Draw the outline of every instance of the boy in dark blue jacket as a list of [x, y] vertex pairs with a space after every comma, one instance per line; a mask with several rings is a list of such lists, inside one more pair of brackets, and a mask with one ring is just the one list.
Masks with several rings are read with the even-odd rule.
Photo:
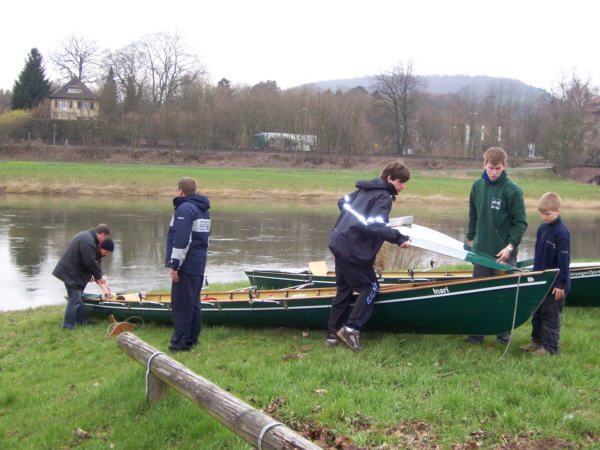
[[561, 199], [557, 194], [551, 192], [543, 194], [537, 206], [543, 221], [537, 230], [533, 270], [540, 270], [558, 268], [559, 272], [554, 284], [546, 297], [534, 314], [532, 320], [532, 326], [531, 343], [520, 349], [537, 355], [554, 354], [558, 353], [561, 324], [561, 316], [567, 294], [570, 289], [570, 235], [560, 216]]
[[[357, 190], [341, 198], [337, 203], [341, 213], [330, 235], [329, 247], [335, 258], [336, 282], [337, 292], [331, 306], [327, 337], [324, 345], [331, 347], [339, 342], [338, 338], [354, 351], [360, 350], [359, 341], [359, 332], [369, 319], [379, 286], [373, 266], [376, 255], [385, 240], [403, 247], [409, 247], [408, 238], [389, 226], [389, 214], [396, 195], [403, 190], [410, 177], [409, 169], [400, 162], [392, 162], [385, 167], [380, 177], [367, 181], [360, 180], [356, 184]], [[351, 312], [350, 307], [354, 291], [359, 292]]]
[[185, 177], [178, 181], [177, 195], [173, 200], [175, 211], [170, 224], [166, 242], [166, 267], [169, 267], [172, 281], [171, 294], [172, 317], [174, 330], [170, 343], [169, 350], [174, 351], [186, 351], [198, 343], [198, 338], [201, 328], [201, 310], [200, 295], [204, 277], [211, 221], [209, 212], [210, 202], [206, 197], [196, 194], [196, 183], [194, 179]]

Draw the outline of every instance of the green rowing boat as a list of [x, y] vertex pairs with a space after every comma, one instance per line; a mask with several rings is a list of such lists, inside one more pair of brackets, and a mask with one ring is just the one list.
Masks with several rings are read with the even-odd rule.
[[[375, 306], [367, 327], [371, 329], [385, 329], [428, 334], [474, 334], [483, 335], [496, 334], [510, 330], [514, 323], [515, 328], [522, 324], [531, 316], [545, 296], [557, 275], [557, 269], [537, 272], [526, 272], [487, 278], [415, 283], [389, 286], [382, 286], [375, 300]], [[335, 288], [259, 290], [254, 289], [224, 292], [205, 292], [201, 294], [203, 324], [212, 325], [267, 327], [284, 327], [326, 329], [331, 302], [335, 294]], [[83, 298], [88, 314], [104, 316], [113, 315], [121, 321], [135, 315], [146, 321], [171, 322], [170, 294], [148, 294], [142, 300], [136, 293], [116, 295], [106, 300], [97, 295], [84, 294]]]
[[[327, 270], [325, 262], [319, 262], [321, 270], [308, 270], [299, 272], [272, 270], [250, 270], [244, 271], [252, 285], [259, 289], [282, 289], [294, 287], [335, 287], [335, 272]], [[600, 263], [595, 262], [591, 263], [572, 263], [570, 267], [572, 287], [565, 303], [569, 306], [600, 306]], [[378, 278], [381, 285], [437, 281], [448, 281], [472, 278], [472, 271], [390, 271], [378, 273]]]

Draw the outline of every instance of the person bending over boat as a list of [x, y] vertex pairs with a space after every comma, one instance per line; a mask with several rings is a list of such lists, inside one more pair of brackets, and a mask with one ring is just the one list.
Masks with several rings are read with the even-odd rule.
[[[359, 338], [360, 330], [366, 325], [373, 308], [373, 302], [379, 289], [379, 285], [373, 266], [375, 258], [385, 240], [405, 248], [409, 247], [409, 238], [389, 226], [389, 216], [395, 196], [404, 189], [410, 177], [410, 171], [402, 162], [398, 161], [387, 164], [380, 177], [367, 181], [359, 180], [356, 184], [357, 190], [341, 198], [337, 203], [341, 212], [329, 238], [329, 247], [335, 258], [335, 265], [337, 293], [332, 302], [325, 346], [330, 347], [337, 345], [340, 340], [354, 351], [360, 351]], [[350, 308], [354, 290], [359, 292], [353, 307]]]
[[114, 251], [114, 242], [108, 238], [111, 232], [109, 226], [100, 223], [96, 228], [78, 233], [71, 241], [55, 267], [52, 274], [64, 283], [66, 288], [68, 297], [62, 327], [67, 330], [72, 330], [76, 324], [80, 325], [91, 324], [87, 317], [82, 297], [83, 290], [89, 281], [95, 281], [100, 287], [104, 295], [112, 296], [107, 283], [107, 277], [102, 273], [101, 258], [110, 254]]
[[170, 342], [169, 351], [189, 351], [191, 347], [197, 344], [201, 328], [201, 309], [200, 296], [206, 263], [211, 221], [209, 212], [210, 204], [209, 200], [205, 197], [196, 193], [196, 180], [186, 177], [178, 180], [177, 191], [177, 196], [173, 199], [174, 213], [170, 223], [166, 241], [166, 267], [170, 268], [170, 275], [172, 280], [171, 293], [172, 318], [174, 329]]

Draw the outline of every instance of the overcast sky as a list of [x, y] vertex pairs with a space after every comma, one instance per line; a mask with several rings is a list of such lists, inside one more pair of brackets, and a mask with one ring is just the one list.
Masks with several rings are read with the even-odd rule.
[[514, 78], [531, 85], [549, 90], [559, 79], [570, 76], [574, 68], [580, 78], [590, 78], [593, 85], [600, 85], [600, 59], [598, 55], [598, 14], [593, 0], [495, 0], [388, 0], [221, 0], [202, 1], [108, 0], [97, 2], [61, 0], [11, 0], [2, 4], [0, 88], [12, 89], [31, 48], [38, 48], [44, 58], [46, 73], [51, 80], [57, 78], [48, 56], [72, 35], [82, 36], [104, 49], [117, 50], [148, 34], [159, 32], [178, 32], [190, 48], [198, 54], [205, 65], [212, 84], [225, 77], [235, 84], [254, 84], [260, 81], [275, 80], [282, 89], [316, 81], [360, 77], [385, 72], [397, 64], [412, 61], [415, 73], [425, 75], [483, 75]]

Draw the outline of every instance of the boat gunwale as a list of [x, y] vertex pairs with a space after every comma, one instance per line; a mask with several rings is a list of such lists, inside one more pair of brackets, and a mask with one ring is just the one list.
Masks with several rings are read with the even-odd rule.
[[[264, 303], [269, 302], [278, 303], [281, 308], [288, 309], [287, 301], [294, 303], [298, 301], [306, 302], [317, 300], [330, 299], [336, 294], [336, 288], [323, 288], [264, 290], [249, 289], [245, 291], [202, 292], [200, 300], [202, 305], [218, 307], [236, 302], [251, 303]], [[397, 301], [406, 301], [420, 299], [424, 300], [430, 298], [430, 295], [422, 295], [399, 299], [385, 299], [390, 295], [401, 292], [403, 293], [427, 289], [460, 286], [465, 284], [482, 283], [493, 281], [502, 281], [506, 279], [528, 276], [536, 276], [551, 271], [558, 272], [558, 269], [549, 269], [545, 271], [524, 272], [487, 277], [452, 280], [384, 285], [379, 288], [378, 296], [385, 297], [374, 300], [378, 303]], [[145, 296], [150, 300], [128, 299], [121, 295], [115, 295], [119, 300], [112, 298], [104, 300], [87, 297], [84, 300], [97, 301], [97, 304], [106, 304], [120, 302], [124, 304], [126, 308], [131, 308], [131, 304], [140, 309], [144, 304], [169, 305], [169, 310], [171, 302], [169, 293], [150, 293]], [[537, 282], [523, 282], [515, 284], [495, 284], [492, 289], [511, 289], [518, 286], [528, 286], [541, 283]], [[431, 294], [436, 298], [450, 295], [469, 294], [472, 290], [460, 290], [456, 292], [445, 294]], [[304, 296], [289, 296], [289, 293], [300, 292]], [[241, 294], [248, 294], [248, 297], [236, 298]], [[161, 298], [163, 295], [166, 299], [154, 300], [155, 297]], [[276, 298], [273, 294], [284, 294]], [[490, 286], [481, 290], [490, 290]], [[230, 298], [216, 298], [219, 296]], [[146, 308], [151, 310], [156, 308]]]

